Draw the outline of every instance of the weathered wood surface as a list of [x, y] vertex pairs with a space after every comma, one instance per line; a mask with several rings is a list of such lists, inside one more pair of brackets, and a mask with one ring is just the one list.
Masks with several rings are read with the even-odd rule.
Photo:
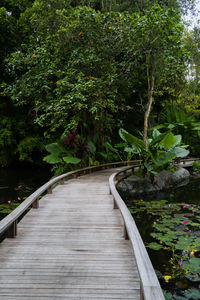
[[98, 171], [99, 170], [104, 170], [104, 169], [117, 167], [138, 164], [139, 161], [126, 161], [122, 162], [117, 162], [88, 167], [69, 172], [53, 178], [38, 189], [21, 203], [17, 208], [8, 215], [2, 220], [0, 222], [0, 235], [6, 232], [8, 237], [13, 238], [17, 235], [17, 226], [18, 220], [30, 207], [31, 205], [34, 209], [39, 207], [39, 199], [46, 191], [50, 194], [51, 194], [54, 186], [58, 184], [62, 184], [67, 180], [72, 179], [70, 178], [75, 178], [81, 175]]
[[15, 299], [25, 300], [38, 299], [83, 299], [140, 299], [140, 281], [131, 242], [123, 238], [124, 229], [123, 220], [119, 211], [113, 208], [113, 198], [109, 193], [108, 177], [116, 170], [111, 169], [98, 172], [67, 181], [64, 185], [59, 185], [53, 190], [53, 194], [45, 195], [39, 202], [39, 209], [31, 209], [18, 225], [18, 236], [14, 239], [5, 239], [0, 245], [0, 299], [10, 300]]

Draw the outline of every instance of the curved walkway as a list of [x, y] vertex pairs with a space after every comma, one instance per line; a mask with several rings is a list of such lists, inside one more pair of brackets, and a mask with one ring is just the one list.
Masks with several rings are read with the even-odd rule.
[[113, 173], [123, 168], [116, 168], [96, 172], [66, 181], [63, 185], [59, 185], [54, 189], [52, 194], [45, 195], [40, 201], [38, 210], [31, 209], [18, 225], [18, 236], [14, 239], [5, 239], [0, 245], [0, 299], [12, 300], [71, 299], [83, 299], [140, 299], [140, 281], [133, 252], [133, 248], [129, 240], [124, 239], [124, 225], [119, 209], [113, 209], [113, 198], [109, 193], [108, 178]]

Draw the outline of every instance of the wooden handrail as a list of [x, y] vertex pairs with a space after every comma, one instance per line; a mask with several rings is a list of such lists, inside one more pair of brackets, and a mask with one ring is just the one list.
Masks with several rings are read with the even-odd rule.
[[53, 186], [58, 183], [63, 183], [65, 179], [66, 180], [85, 173], [90, 172], [94, 172], [101, 169], [111, 168], [116, 167], [134, 164], [140, 162], [138, 161], [126, 161], [122, 162], [116, 162], [89, 167], [69, 172], [56, 177], [52, 179], [46, 183], [38, 189], [21, 203], [19, 206], [3, 219], [0, 222], [0, 235], [6, 231], [7, 231], [7, 237], [11, 238], [16, 236], [17, 234], [17, 224], [18, 220], [23, 214], [32, 204], [33, 208], [39, 208], [39, 197], [44, 193], [47, 191], [48, 193], [52, 193]]
[[159, 282], [143, 242], [134, 220], [130, 212], [122, 199], [119, 194], [116, 188], [116, 182], [118, 182], [118, 179], [121, 173], [123, 177], [127, 177], [126, 172], [139, 167], [135, 166], [134, 167], [130, 167], [125, 170], [112, 174], [109, 179], [109, 184], [111, 193], [114, 199], [114, 208], [119, 208], [124, 221], [125, 231], [125, 237], [128, 237], [132, 244], [136, 260], [137, 266], [139, 272], [141, 287], [141, 299], [148, 300], [163, 300], [165, 299]]

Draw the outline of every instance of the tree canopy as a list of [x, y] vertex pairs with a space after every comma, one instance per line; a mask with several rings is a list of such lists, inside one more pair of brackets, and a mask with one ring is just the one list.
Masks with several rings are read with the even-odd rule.
[[[192, 6], [195, 1], [155, 1], [151, 0], [139, 1], [124, 0], [80, 1], [60, 0], [12, 1], [4, 0], [0, 7], [1, 43], [0, 53], [2, 58], [1, 65], [3, 71], [1, 75], [1, 102], [2, 126], [0, 134], [0, 140], [2, 147], [2, 164], [7, 164], [10, 158], [17, 156], [23, 161], [43, 147], [41, 141], [45, 138], [47, 142], [55, 140], [63, 134], [67, 134], [74, 130], [95, 142], [98, 150], [102, 152], [105, 141], [111, 141], [116, 139], [118, 129], [123, 125], [144, 131], [144, 140], [147, 144], [149, 117], [153, 105], [154, 117], [168, 103], [181, 102], [187, 93], [187, 81], [186, 72], [189, 61], [198, 69], [199, 54], [197, 44], [197, 33], [188, 34], [188, 38], [184, 33], [184, 27], [181, 20], [181, 12], [185, 9]], [[25, 154], [26, 143], [30, 143]], [[198, 83], [195, 91], [197, 100]], [[10, 113], [15, 117], [9, 118]], [[142, 125], [144, 116], [144, 130]]]

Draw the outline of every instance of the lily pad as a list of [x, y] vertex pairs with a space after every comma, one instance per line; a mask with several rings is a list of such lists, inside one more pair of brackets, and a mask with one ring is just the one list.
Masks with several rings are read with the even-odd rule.
[[192, 289], [187, 289], [189, 290], [185, 291], [185, 294], [188, 298], [196, 300], [196, 299], [200, 299], [200, 290], [194, 289], [196, 288], [190, 288]]
[[163, 248], [163, 246], [157, 243], [153, 242], [149, 244], [148, 245], [147, 247], [152, 249], [155, 250], [161, 250], [159, 249]]

